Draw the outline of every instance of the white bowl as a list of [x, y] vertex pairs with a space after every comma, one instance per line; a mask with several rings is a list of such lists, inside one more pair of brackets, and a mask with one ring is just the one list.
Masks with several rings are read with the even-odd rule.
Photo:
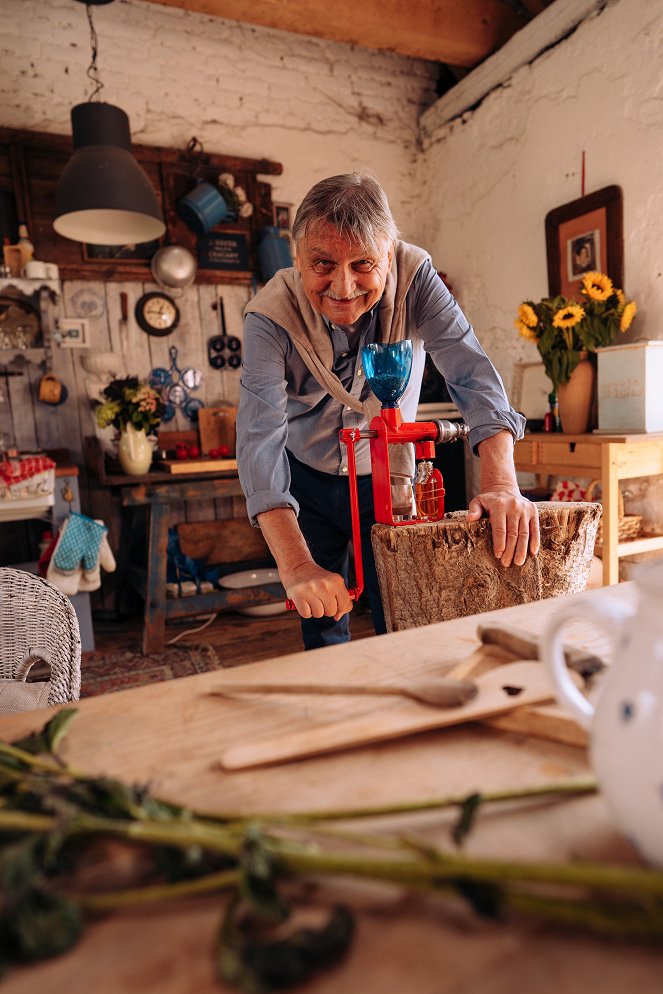
[[98, 376], [103, 376], [112, 374], [117, 375], [121, 374], [123, 367], [123, 363], [122, 359], [118, 354], [110, 352], [96, 352], [90, 351], [81, 357], [81, 362], [85, 370], [89, 373]]
[[[253, 571], [248, 570], [223, 576], [218, 581], [220, 586], [226, 589], [240, 589], [258, 586], [265, 584], [280, 582], [278, 572], [273, 569], [258, 569]], [[237, 611], [243, 615], [257, 617], [277, 615], [286, 611], [286, 600], [248, 607], [238, 607]]]

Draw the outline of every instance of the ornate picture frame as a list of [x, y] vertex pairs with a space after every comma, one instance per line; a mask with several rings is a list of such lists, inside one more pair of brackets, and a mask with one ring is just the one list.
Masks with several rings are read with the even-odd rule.
[[553, 209], [546, 215], [545, 224], [548, 276], [548, 288], [550, 296], [561, 294], [570, 298], [579, 297], [580, 280], [585, 272], [598, 271], [607, 274], [618, 288], [623, 286], [623, 204], [621, 187], [612, 185]]

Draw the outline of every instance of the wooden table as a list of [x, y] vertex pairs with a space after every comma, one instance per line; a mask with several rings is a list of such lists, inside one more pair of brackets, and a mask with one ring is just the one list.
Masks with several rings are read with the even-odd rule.
[[[273, 811], [367, 805], [545, 783], [588, 771], [584, 750], [477, 726], [459, 727], [285, 765], [234, 773], [221, 770], [218, 759], [224, 747], [283, 729], [308, 728], [313, 718], [341, 716], [359, 705], [346, 699], [231, 700], [205, 695], [212, 686], [251, 672], [279, 678], [310, 678], [318, 667], [342, 676], [364, 672], [384, 677], [442, 671], [449, 662], [477, 648], [477, 621], [500, 620], [539, 633], [559, 602], [550, 600], [263, 662], [224, 673], [210, 673], [82, 701], [61, 752], [78, 768], [150, 784], [155, 793], [208, 810]], [[398, 890], [338, 882], [325, 884], [333, 898], [351, 900], [360, 921], [352, 951], [342, 965], [298, 989], [304, 994], [579, 994], [661, 993], [661, 952], [632, 944], [557, 931], [543, 925], [490, 923], [438, 898], [403, 899]], [[63, 957], [12, 973], [2, 982], [5, 994], [121, 994], [219, 994], [209, 956], [223, 901], [213, 896], [154, 906], [101, 919], [90, 926], [77, 948]], [[510, 805], [482, 813], [466, 845], [467, 852], [489, 856], [562, 861], [583, 859], [634, 862], [634, 853], [612, 825], [601, 796], [586, 796], [572, 800]], [[453, 814], [428, 813], [397, 824], [421, 839], [448, 846]], [[10, 740], [44, 724], [46, 711], [0, 719], [0, 737]], [[601, 653], [606, 651], [605, 639], [578, 623], [567, 631], [567, 640]], [[576, 595], [580, 600], [631, 599], [634, 587], [629, 583]]]
[[[277, 583], [238, 590], [220, 590], [179, 598], [167, 598], [166, 584], [168, 531], [173, 509], [188, 501], [212, 500], [244, 496], [237, 474], [230, 470], [212, 475], [193, 472], [175, 475], [155, 467], [142, 477], [107, 471], [96, 439], [90, 437], [86, 442], [86, 459], [88, 468], [99, 481], [116, 495], [128, 515], [124, 517], [118, 559], [118, 571], [144, 598], [144, 625], [142, 647], [144, 654], [159, 652], [164, 646], [167, 620], [265, 603], [283, 598], [283, 588]], [[133, 512], [141, 510], [146, 514], [147, 550], [144, 563], [132, 562], [129, 557], [134, 521]]]
[[580, 435], [553, 433], [528, 434], [514, 445], [516, 470], [534, 473], [545, 481], [549, 475], [584, 477], [600, 480], [602, 489], [603, 519], [603, 549], [602, 556], [604, 584], [616, 584], [619, 580], [619, 558], [663, 549], [663, 535], [649, 535], [623, 542], [618, 541], [618, 481], [663, 474], [663, 433], [601, 435], [596, 433]]

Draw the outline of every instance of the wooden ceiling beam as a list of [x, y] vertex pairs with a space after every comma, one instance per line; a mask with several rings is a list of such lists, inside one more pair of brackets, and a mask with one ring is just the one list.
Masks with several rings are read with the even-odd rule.
[[146, 0], [151, 2], [227, 19], [438, 62], [468, 67], [476, 65], [506, 42], [525, 22], [505, 0], [417, 0], [412, 4], [398, 0], [273, 0]]

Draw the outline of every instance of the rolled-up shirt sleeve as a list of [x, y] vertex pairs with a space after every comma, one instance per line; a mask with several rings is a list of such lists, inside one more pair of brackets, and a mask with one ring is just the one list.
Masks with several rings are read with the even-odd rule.
[[431, 265], [426, 263], [417, 278], [415, 289], [414, 314], [417, 332], [440, 372], [444, 376], [449, 393], [470, 429], [468, 441], [475, 454], [478, 445], [493, 434], [506, 429], [511, 433], [515, 441], [523, 436], [526, 420], [510, 406], [501, 378], [480, 344], [472, 328], [455, 299]]
[[253, 525], [257, 526], [256, 518], [262, 512], [280, 507], [292, 507], [297, 514], [300, 506], [290, 492], [290, 470], [285, 448], [288, 434], [286, 408], [287, 404], [284, 345], [271, 321], [258, 314], [251, 313], [246, 316], [244, 325], [243, 360], [240, 384], [240, 400], [237, 419], [237, 457], [239, 478], [246, 497], [248, 515]]

